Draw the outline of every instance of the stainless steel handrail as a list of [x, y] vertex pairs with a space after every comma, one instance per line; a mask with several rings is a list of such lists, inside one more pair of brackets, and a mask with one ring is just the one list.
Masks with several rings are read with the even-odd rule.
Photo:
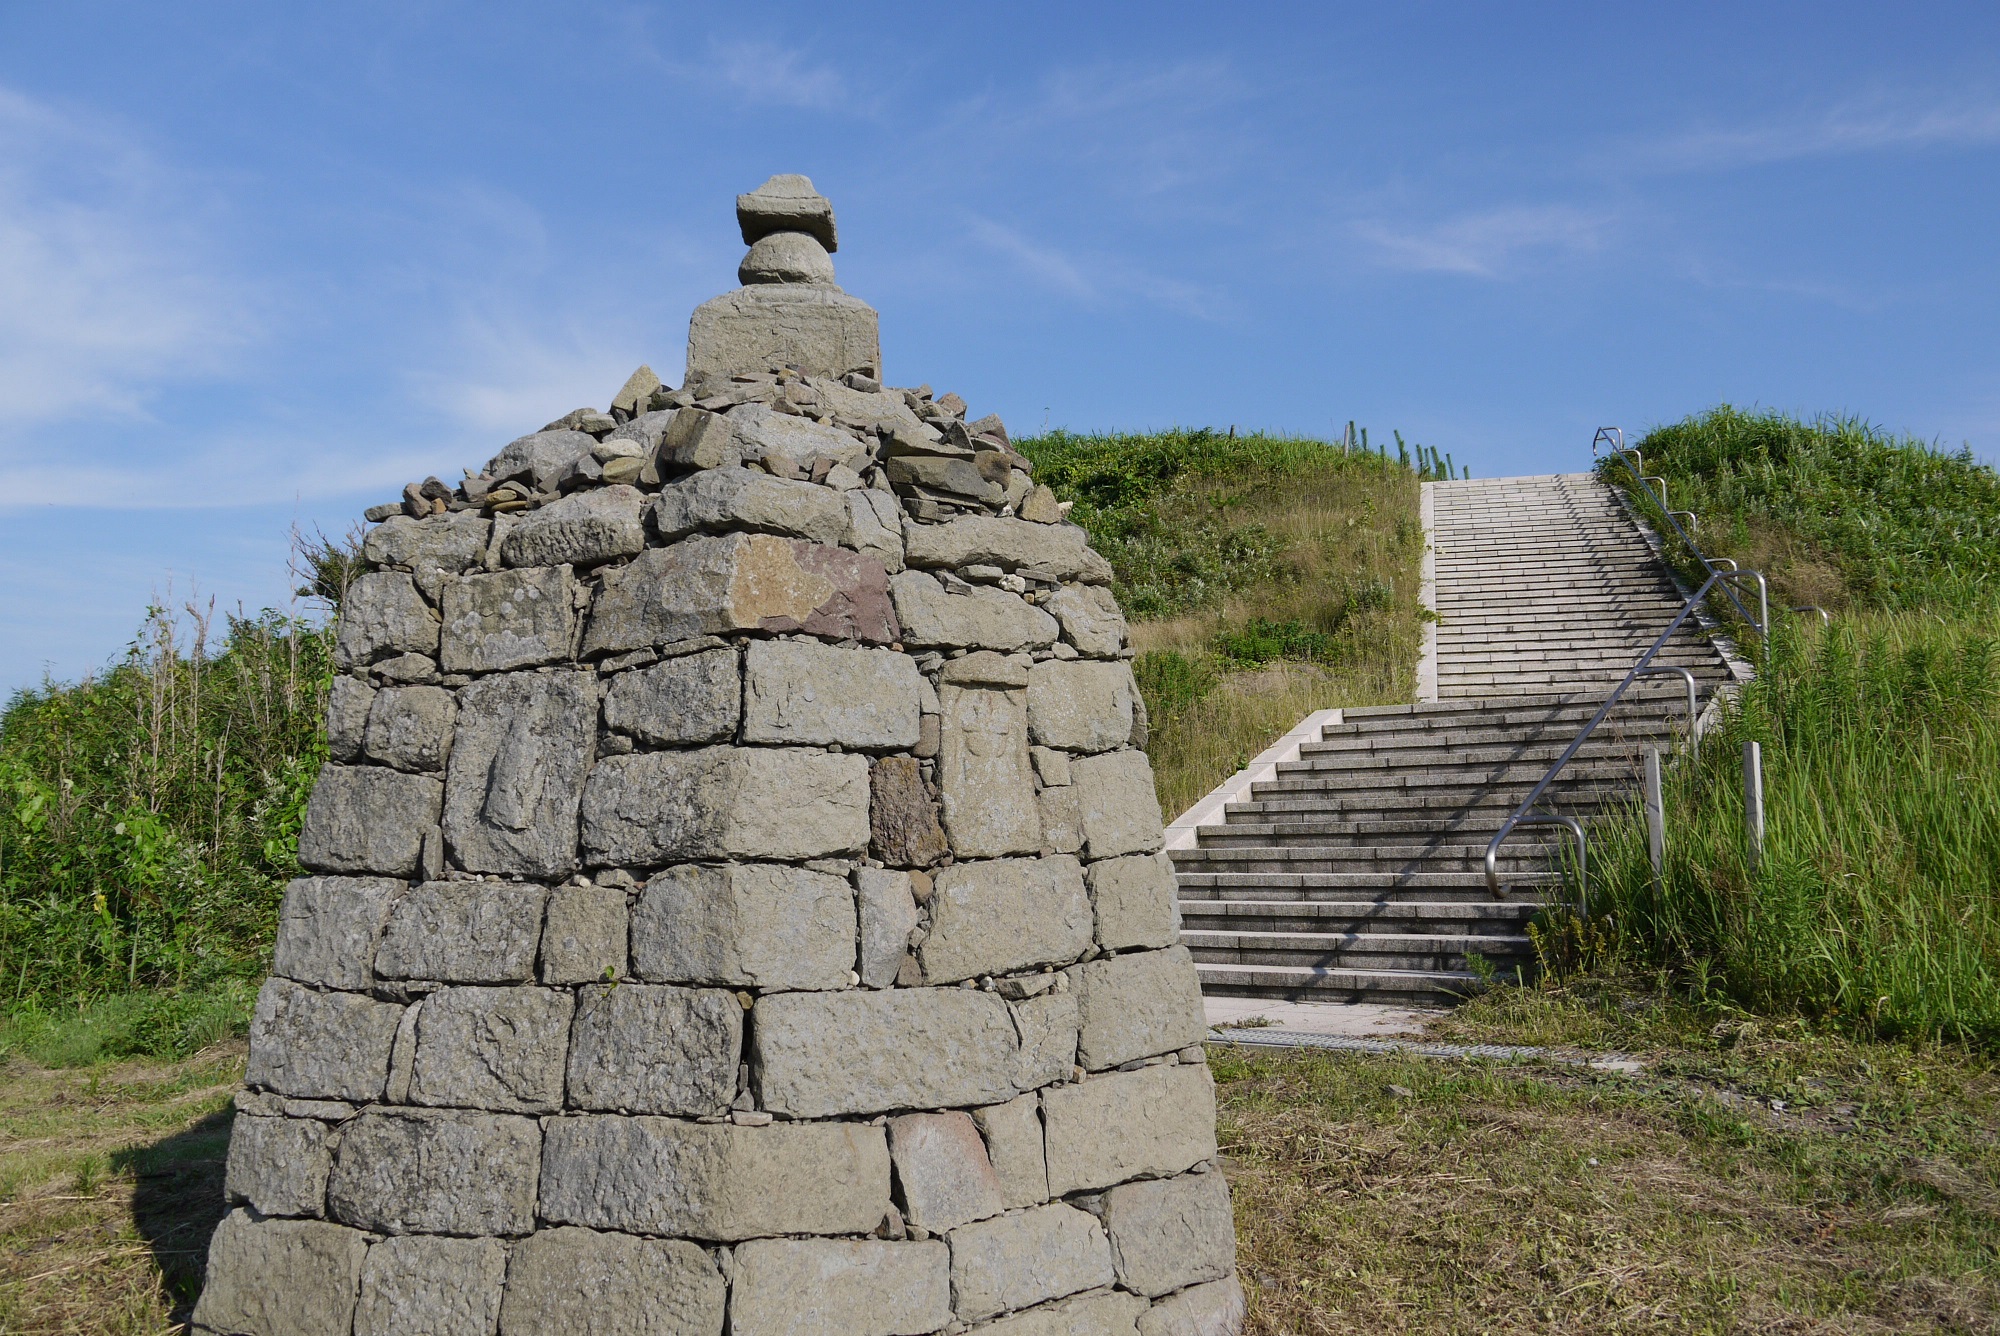
[[[1627, 689], [1641, 676], [1650, 675], [1653, 660], [1665, 647], [1667, 643], [1718, 583], [1724, 581], [1729, 573], [1719, 572], [1713, 574], [1688, 598], [1671, 622], [1611, 693], [1490, 841], [1484, 857], [1485, 878], [1490, 893], [1497, 899], [1501, 894], [1498, 867], [1499, 850], [1518, 828], [1529, 825], [1559, 825], [1571, 830], [1579, 844], [1579, 913], [1588, 916], [1587, 840], [1581, 825], [1572, 818], [1534, 810], [1545, 792], [1620, 700]], [[1694, 718], [1691, 714], [1689, 731], [1692, 735]], [[1692, 685], [1692, 673], [1686, 674]]]
[[1817, 605], [1799, 605], [1789, 608], [1792, 613], [1816, 613], [1821, 617], [1823, 627], [1830, 627], [1830, 615], [1824, 607]]
[[1692, 672], [1684, 667], [1673, 665], [1656, 665], [1651, 667], [1634, 670], [1634, 676], [1677, 675], [1683, 679], [1687, 690], [1688, 720], [1691, 738], [1699, 713], [1698, 684]]
[[[1682, 543], [1711, 577], [1718, 572], [1717, 564], [1709, 559], [1667, 506], [1663, 494], [1655, 494], [1640, 464], [1633, 462], [1639, 455], [1638, 448], [1625, 446], [1622, 429], [1616, 427], [1599, 428], [1593, 442], [1593, 457], [1599, 457], [1599, 446], [1609, 447], [1608, 457], [1617, 459], [1632, 475], [1639, 487], [1658, 508]], [[1754, 618], [1732, 588], [1725, 584], [1722, 591], [1730, 600], [1743, 620], [1755, 627], [1762, 638], [1768, 635], [1768, 608], [1764, 619]]]

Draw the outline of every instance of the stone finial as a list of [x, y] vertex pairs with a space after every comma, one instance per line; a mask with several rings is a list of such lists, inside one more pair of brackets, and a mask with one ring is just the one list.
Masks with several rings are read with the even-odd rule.
[[779, 174], [771, 177], [755, 191], [736, 196], [736, 211], [744, 243], [753, 246], [764, 237], [776, 232], [804, 232], [815, 238], [828, 253], [838, 252], [837, 233], [831, 202], [817, 192], [809, 178], [798, 174]]
[[838, 245], [832, 206], [803, 174], [774, 175], [755, 191], [737, 196], [737, 217], [748, 251], [737, 271], [741, 287], [703, 304], [691, 318], [687, 375], [756, 373], [788, 367], [810, 375], [838, 376], [851, 372], [880, 376], [878, 313], [837, 286], [830, 254]]

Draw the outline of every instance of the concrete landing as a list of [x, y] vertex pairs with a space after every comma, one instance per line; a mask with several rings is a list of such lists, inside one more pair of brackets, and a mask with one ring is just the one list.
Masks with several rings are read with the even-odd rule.
[[1211, 1029], [1240, 1025], [1244, 1021], [1259, 1017], [1272, 1023], [1270, 1027], [1288, 1032], [1362, 1038], [1419, 1035], [1426, 1021], [1438, 1014], [1437, 1009], [1396, 1007], [1378, 1004], [1313, 1003], [1251, 998], [1209, 996], [1204, 998], [1206, 1020]]

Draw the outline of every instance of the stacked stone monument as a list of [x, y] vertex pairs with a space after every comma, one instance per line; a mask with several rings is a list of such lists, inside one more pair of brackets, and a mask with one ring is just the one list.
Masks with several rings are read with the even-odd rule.
[[1243, 1322], [1196, 975], [1179, 931], [1123, 620], [1108, 590], [1109, 570], [992, 417], [970, 421], [958, 396], [882, 387], [875, 311], [832, 285], [833, 210], [804, 177], [780, 176], [738, 201], [744, 286], [696, 310], [681, 389], [639, 370], [605, 412], [579, 410], [513, 443], [457, 486], [429, 479], [377, 510], [340, 617], [326, 765], [311, 802], [252, 1039], [197, 1330], [253, 1336], [852, 1336], [1220, 1336]]

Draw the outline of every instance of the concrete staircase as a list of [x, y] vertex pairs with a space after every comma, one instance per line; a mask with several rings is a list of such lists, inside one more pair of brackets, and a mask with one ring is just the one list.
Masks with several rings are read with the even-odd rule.
[[[1173, 854], [1185, 935], [1210, 994], [1329, 1001], [1445, 1002], [1479, 987], [1483, 968], [1509, 978], [1534, 966], [1526, 925], [1558, 882], [1555, 842], [1542, 830], [1515, 836], [1504, 849], [1502, 897], [1489, 894], [1482, 869], [1487, 842], [1681, 607], [1684, 597], [1612, 490], [1589, 474], [1425, 484], [1433, 606], [1440, 618], [1423, 680], [1435, 683], [1435, 699], [1411, 705], [1348, 709], [1240, 794]], [[1687, 729], [1686, 691], [1680, 678], [1653, 678], [1638, 683], [1564, 771], [1543, 806], [1586, 821], [1634, 794], [1643, 748], [1671, 746]], [[1704, 697], [1733, 673], [1725, 651], [1690, 621], [1656, 660], [1694, 672]]]

